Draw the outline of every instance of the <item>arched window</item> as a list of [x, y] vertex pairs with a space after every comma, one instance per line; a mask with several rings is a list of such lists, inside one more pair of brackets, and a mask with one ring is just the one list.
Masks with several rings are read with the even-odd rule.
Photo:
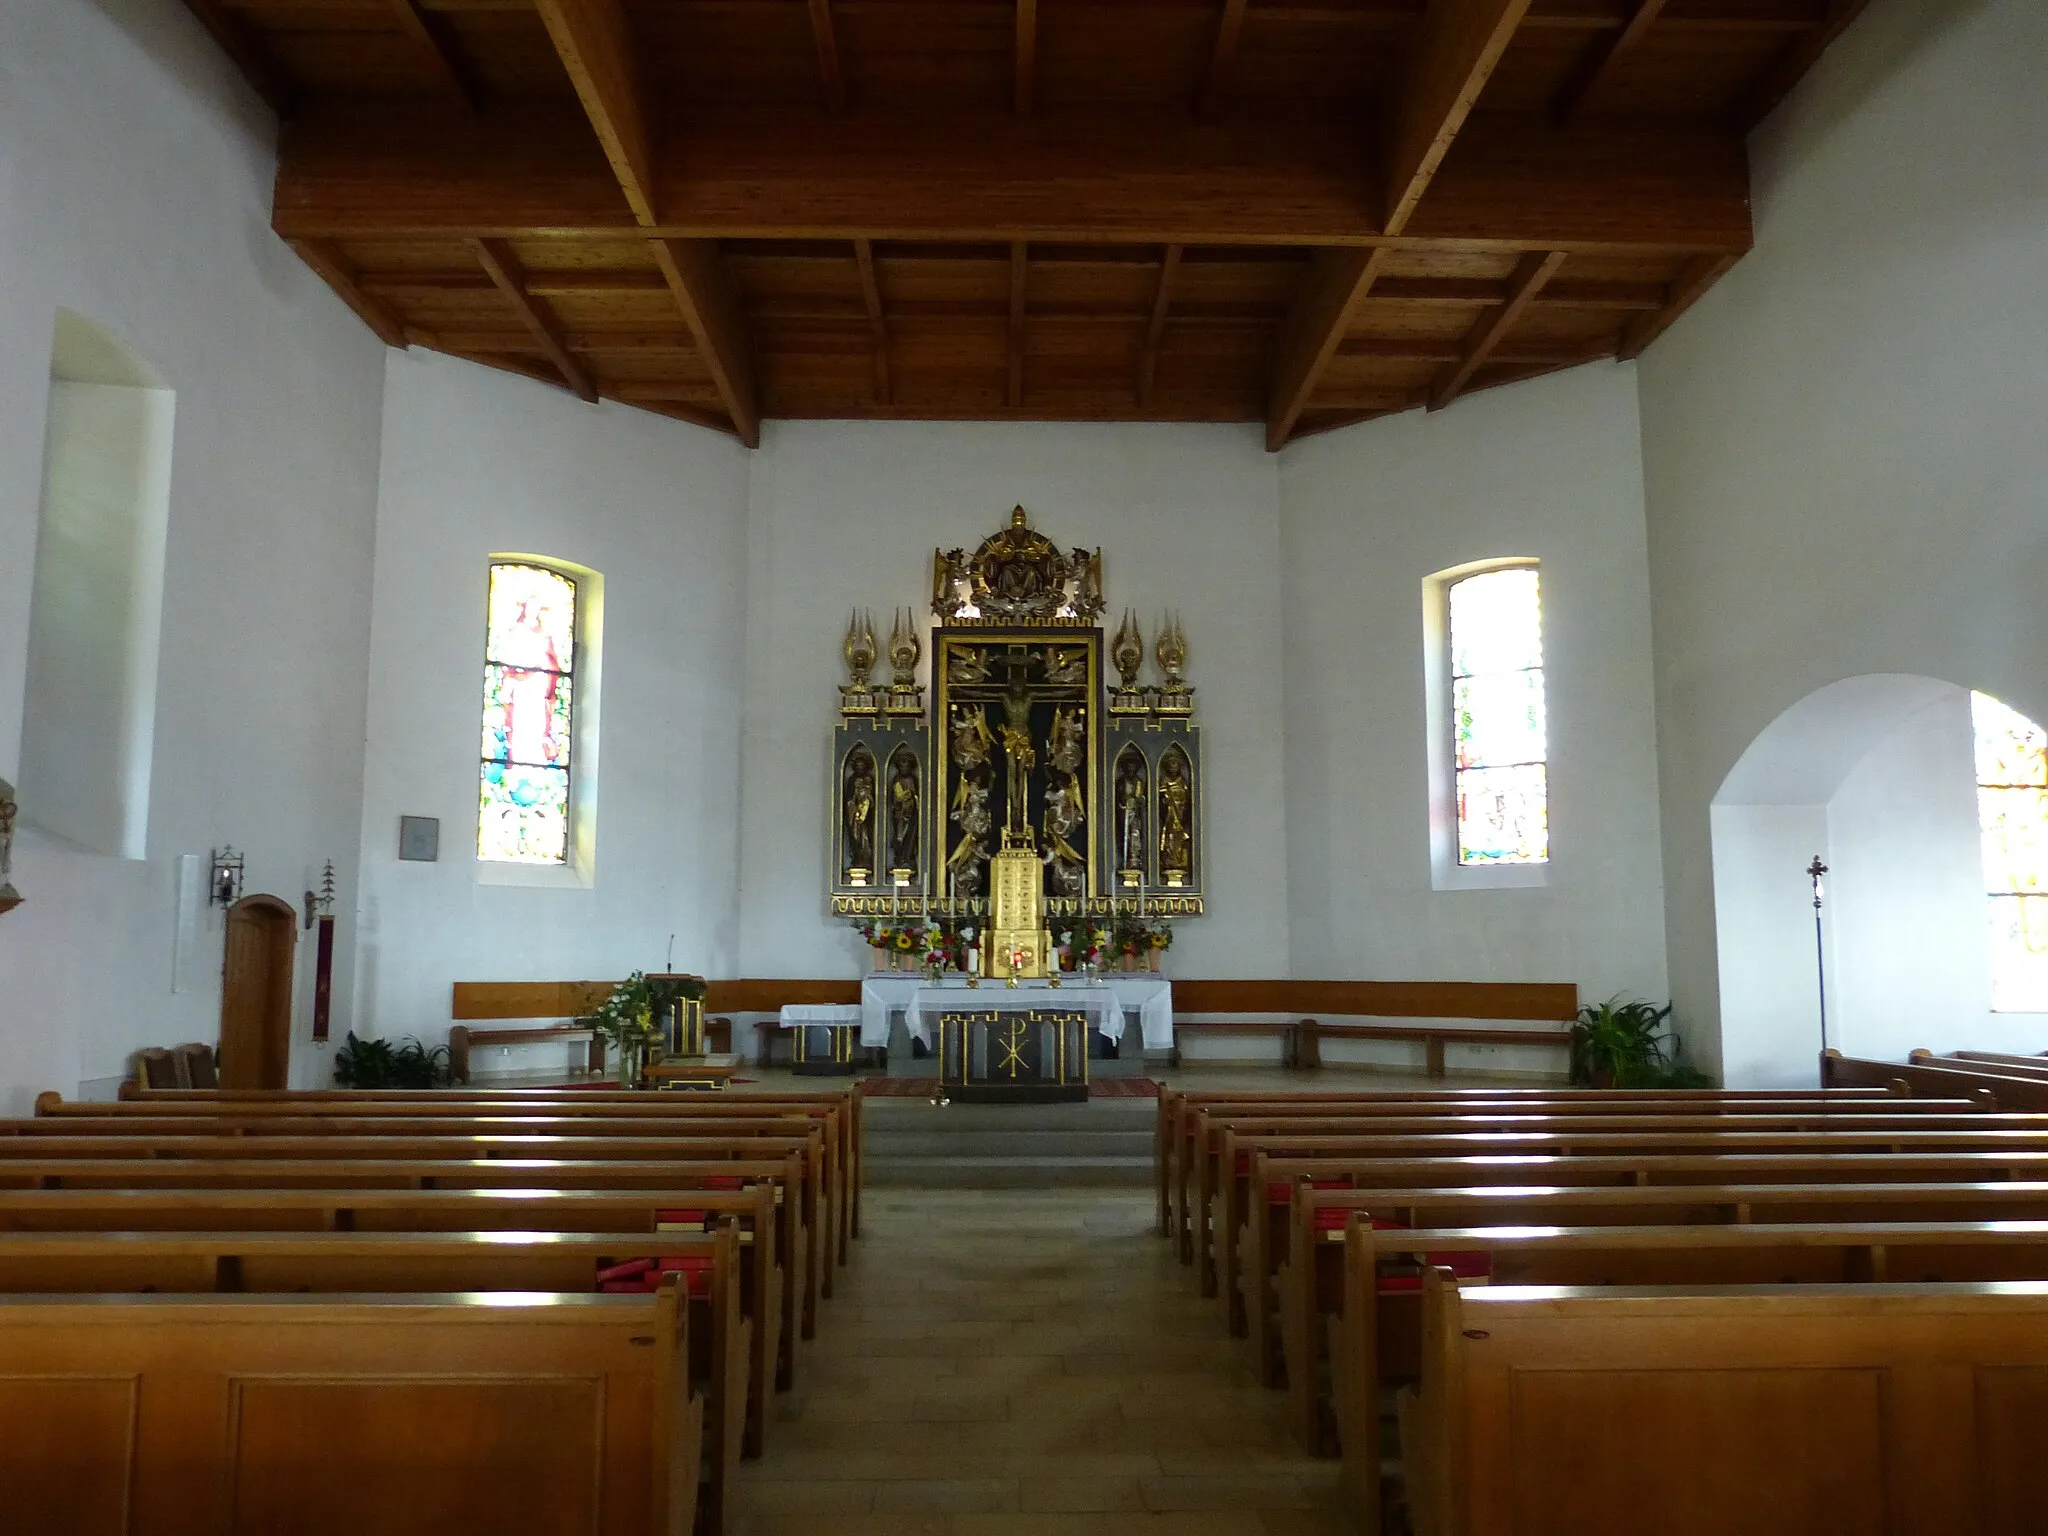
[[481, 744], [481, 781], [478, 859], [488, 863], [564, 866], [570, 862], [579, 654], [579, 583], [574, 575], [531, 560], [503, 560], [490, 565]]
[[1546, 717], [1539, 574], [1534, 563], [1487, 569], [1451, 582], [1447, 589], [1447, 623], [1456, 823], [1456, 864], [1468, 868], [1538, 865], [1548, 862]]
[[2048, 1012], [2048, 735], [2041, 726], [1987, 694], [1972, 693], [1979, 820], [1984, 877], [1990, 910], [1991, 956], [1991, 1007], [2000, 1012]]

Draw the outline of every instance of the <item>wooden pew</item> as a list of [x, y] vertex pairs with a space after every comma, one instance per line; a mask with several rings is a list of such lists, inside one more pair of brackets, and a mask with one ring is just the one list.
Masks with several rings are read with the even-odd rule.
[[[570, 1091], [534, 1089], [370, 1090], [234, 1090], [207, 1092], [147, 1089], [132, 1080], [122, 1083], [122, 1102], [145, 1102], [159, 1107], [192, 1105], [241, 1107], [259, 1103], [280, 1113], [321, 1113], [326, 1105], [342, 1104], [355, 1113], [415, 1113], [421, 1104], [525, 1107], [547, 1103], [549, 1113], [603, 1116], [666, 1116], [733, 1105], [750, 1108], [773, 1105], [807, 1113], [822, 1104], [840, 1111], [839, 1130], [848, 1189], [846, 1234], [858, 1236], [863, 1178], [864, 1096], [856, 1090], [734, 1092], [708, 1103], [682, 1095], [662, 1095], [634, 1090], [590, 1089]], [[61, 1096], [47, 1092], [37, 1100], [37, 1112], [90, 1112], [110, 1106], [64, 1106]], [[845, 1238], [840, 1239], [840, 1259], [844, 1261]]]
[[2031, 1079], [2048, 1078], [2048, 1058], [1987, 1052], [1960, 1050], [1938, 1056], [1922, 1047], [1909, 1052], [1909, 1064], [1945, 1065], [1965, 1070], [1990, 1072], [2002, 1076]]
[[29, 1536], [146, 1530], [149, 1536], [214, 1536], [223, 1532], [375, 1532], [379, 1536], [448, 1536], [461, 1531], [527, 1536], [574, 1530], [606, 1536], [691, 1536], [697, 1504], [704, 1404], [689, 1384], [689, 1315], [677, 1287], [646, 1296], [0, 1296], [0, 1477], [8, 1529]]
[[553, 1106], [422, 1105], [361, 1107], [337, 1100], [290, 1111], [278, 1106], [182, 1105], [172, 1108], [132, 1103], [115, 1106], [68, 1104], [47, 1093], [39, 1098], [35, 1120], [0, 1121], [0, 1135], [81, 1134], [393, 1135], [506, 1134], [586, 1136], [801, 1134], [813, 1123], [821, 1132], [821, 1176], [829, 1196], [836, 1263], [845, 1263], [850, 1230], [851, 1182], [855, 1177], [843, 1132], [845, 1107], [837, 1103], [743, 1107], [731, 1100], [666, 1113], [615, 1115]]
[[271, 1192], [299, 1189], [339, 1191], [531, 1190], [706, 1191], [765, 1182], [775, 1190], [776, 1250], [794, 1281], [782, 1292], [776, 1381], [786, 1388], [793, 1380], [796, 1340], [813, 1336], [802, 1324], [810, 1236], [798, 1191], [804, 1176], [801, 1157], [792, 1153], [779, 1161], [689, 1163], [668, 1161], [591, 1163], [530, 1159], [352, 1161], [342, 1157], [307, 1159], [0, 1159], [0, 1190], [169, 1190], [236, 1189]]
[[2048, 1285], [1925, 1285], [1607, 1288], [1462, 1287], [1433, 1270], [1424, 1279], [1420, 1387], [1401, 1402], [1410, 1509], [1418, 1536], [1640, 1536], [1644, 1533], [1742, 1532], [1742, 1536], [1809, 1536], [1815, 1532], [1885, 1532], [1889, 1536], [2017, 1536], [2039, 1530], [2040, 1425], [2048, 1418]]
[[[830, 1289], [830, 1267], [819, 1251], [832, 1227], [830, 1194], [823, 1182], [823, 1143], [820, 1131], [795, 1118], [785, 1134], [762, 1129], [736, 1135], [556, 1136], [495, 1133], [407, 1136], [297, 1134], [288, 1136], [109, 1135], [79, 1128], [85, 1121], [59, 1133], [0, 1134], [0, 1181], [5, 1179], [5, 1164], [18, 1160], [74, 1157], [99, 1159], [302, 1160], [333, 1158], [355, 1161], [389, 1160], [542, 1159], [571, 1164], [658, 1160], [752, 1160], [800, 1154], [805, 1170], [797, 1188], [806, 1240], [802, 1249], [802, 1337], [814, 1336], [818, 1297]], [[0, 1122], [34, 1128], [45, 1121]]]
[[1887, 1103], [1896, 1097], [1883, 1088], [1773, 1091], [1733, 1094], [1717, 1090], [1415, 1090], [1305, 1093], [1162, 1090], [1155, 1151], [1161, 1231], [1179, 1241], [1182, 1263], [1193, 1262], [1190, 1186], [1196, 1115], [1206, 1110], [1218, 1113], [1324, 1114], [1338, 1111], [1368, 1113], [1502, 1112], [1583, 1106], [1588, 1113], [1637, 1112], [1653, 1105], [1670, 1112], [1717, 1113], [1729, 1108], [1758, 1112], [1784, 1107], [1804, 1108], [1874, 1100]]
[[1353, 1216], [1402, 1228], [1485, 1227], [1698, 1226], [1732, 1224], [2048, 1221], [2048, 1182], [1953, 1184], [1810, 1183], [1631, 1187], [1487, 1187], [1453, 1190], [1318, 1190], [1304, 1183], [1296, 1191], [1289, 1260], [1276, 1275], [1277, 1327], [1283, 1350], [1290, 1426], [1304, 1449], [1328, 1451], [1336, 1441], [1332, 1401], [1322, 1379], [1326, 1345], [1347, 1304], [1344, 1242]]
[[0, 1235], [0, 1293], [19, 1294], [404, 1294], [519, 1291], [597, 1293], [602, 1270], [632, 1260], [673, 1261], [700, 1267], [675, 1282], [689, 1299], [691, 1381], [700, 1387], [705, 1432], [703, 1526], [712, 1533], [724, 1531], [744, 1435], [749, 1386], [750, 1324], [743, 1314], [736, 1231], [725, 1228], [706, 1234], [492, 1232], [484, 1233], [167, 1233], [83, 1232]]
[[586, 1191], [528, 1189], [344, 1190], [284, 1189], [66, 1189], [0, 1190], [0, 1234], [57, 1232], [376, 1233], [519, 1232], [640, 1233], [708, 1231], [720, 1223], [735, 1225], [740, 1235], [742, 1313], [748, 1322], [749, 1381], [744, 1448], [748, 1456], [759, 1456], [765, 1444], [770, 1387], [786, 1390], [793, 1384], [793, 1356], [788, 1356], [782, 1309], [794, 1282], [778, 1249], [774, 1187], [764, 1181], [744, 1190]]
[[[2048, 1182], [2048, 1151], [1868, 1153], [1839, 1157], [1822, 1147], [1789, 1153], [1692, 1153], [1598, 1156], [1544, 1154], [1503, 1157], [1261, 1158], [1262, 1188], [1285, 1187], [1288, 1209], [1302, 1184], [1367, 1192], [1384, 1189], [1462, 1189], [1542, 1185], [1582, 1189], [1744, 1184]], [[1262, 1254], [1249, 1242], [1240, 1263], [1240, 1281], [1249, 1297], [1246, 1320], [1256, 1362], [1271, 1362], [1279, 1313], [1279, 1267], [1293, 1256], [1291, 1237]], [[1261, 1229], [1279, 1234], [1289, 1231], [1284, 1220]], [[1261, 1378], [1277, 1385], [1277, 1377], [1268, 1373]]]
[[1890, 1063], [1845, 1057], [1832, 1049], [1822, 1056], [1823, 1081], [1832, 1086], [1880, 1086], [1917, 1097], [1961, 1095], [1983, 1098], [1991, 1107], [2012, 1110], [2048, 1110], [2048, 1083], [2029, 1077], [2013, 1076], [1989, 1070], [1966, 1070], [1957, 1065], [1937, 1066], [1927, 1062]]
[[1228, 1124], [1222, 1128], [1214, 1156], [1201, 1158], [1196, 1237], [1200, 1287], [1205, 1296], [1224, 1291], [1234, 1333], [1242, 1330], [1242, 1301], [1235, 1284], [1240, 1229], [1249, 1200], [1249, 1156], [1259, 1149], [1296, 1157], [1450, 1156], [1491, 1152], [1585, 1153], [1674, 1152], [1712, 1147], [1728, 1151], [1799, 1150], [1821, 1146], [1838, 1153], [2048, 1144], [2048, 1117], [2026, 1117], [2000, 1130], [1982, 1116], [1879, 1115], [1859, 1125], [1852, 1117], [1832, 1116], [1810, 1123], [1790, 1118], [1774, 1129], [1772, 1117], [1579, 1115], [1561, 1112], [1509, 1130], [1430, 1129], [1458, 1122], [1410, 1122], [1412, 1130], [1388, 1118], [1345, 1123], [1325, 1135], [1289, 1135], [1284, 1128], [1259, 1135]]

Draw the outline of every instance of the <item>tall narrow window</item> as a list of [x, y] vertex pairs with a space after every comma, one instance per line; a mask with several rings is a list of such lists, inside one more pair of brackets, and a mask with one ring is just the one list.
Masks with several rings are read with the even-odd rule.
[[1992, 1009], [2005, 1012], [2048, 1012], [2048, 734], [2037, 724], [1987, 694], [1971, 694], [1982, 858], [1990, 912]]
[[483, 686], [481, 796], [477, 857], [484, 862], [564, 866], [569, 860], [572, 757], [574, 734], [578, 585], [573, 576], [531, 562], [499, 562], [490, 567], [487, 636]]
[[1539, 576], [1535, 565], [1487, 570], [1455, 581], [1448, 587], [1448, 623], [1457, 820], [1457, 863], [1464, 868], [1543, 864], [1548, 861], [1546, 721]]

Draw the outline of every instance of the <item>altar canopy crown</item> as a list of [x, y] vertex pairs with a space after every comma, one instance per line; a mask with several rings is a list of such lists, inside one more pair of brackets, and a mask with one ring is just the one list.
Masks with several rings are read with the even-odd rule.
[[1031, 528], [1021, 504], [1012, 510], [1010, 525], [985, 539], [969, 557], [959, 549], [934, 551], [933, 613], [953, 625], [983, 624], [1090, 625], [1103, 610], [1101, 552], [1077, 549], [1063, 555], [1049, 539]]

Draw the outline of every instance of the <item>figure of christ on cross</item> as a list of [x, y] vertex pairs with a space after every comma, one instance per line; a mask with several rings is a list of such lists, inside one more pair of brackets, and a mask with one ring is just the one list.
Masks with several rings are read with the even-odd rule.
[[1005, 845], [1030, 847], [1031, 837], [1028, 809], [1029, 776], [1037, 761], [1030, 728], [1031, 701], [1024, 678], [1029, 658], [1014, 654], [1005, 663], [1010, 678], [1003, 698], [1004, 720], [999, 736], [1008, 762]]

